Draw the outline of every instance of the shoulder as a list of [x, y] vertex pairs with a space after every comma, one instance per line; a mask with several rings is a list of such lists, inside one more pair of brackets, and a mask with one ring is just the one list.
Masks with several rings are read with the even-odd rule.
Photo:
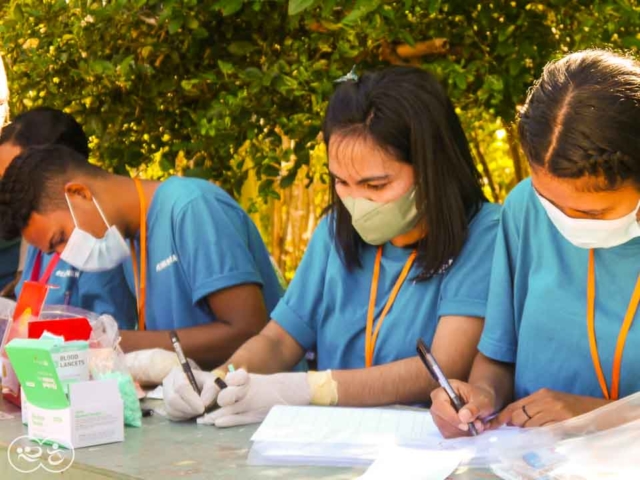
[[498, 204], [486, 202], [482, 206], [471, 221], [469, 225], [469, 230], [467, 242], [475, 242], [485, 240], [490, 240], [492, 236], [495, 236], [499, 224], [502, 207]]
[[535, 200], [535, 191], [532, 185], [530, 177], [518, 183], [508, 195], [504, 203], [504, 208], [505, 212], [521, 212], [530, 204]]
[[244, 212], [236, 201], [220, 187], [210, 182], [201, 179], [180, 177], [171, 177], [163, 182], [158, 188], [154, 198], [154, 202], [160, 211], [170, 211], [175, 215], [179, 215], [184, 211], [190, 207], [195, 206], [200, 210], [204, 209], [210, 214], [217, 210], [232, 210], [238, 212]]
[[334, 230], [334, 220], [333, 215], [330, 213], [323, 216], [318, 223], [313, 233], [309, 243], [309, 249], [321, 249], [325, 250], [329, 249], [333, 246]]

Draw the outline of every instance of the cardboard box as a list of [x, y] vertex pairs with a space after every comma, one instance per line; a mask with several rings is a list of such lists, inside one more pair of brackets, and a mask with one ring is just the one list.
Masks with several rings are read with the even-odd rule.
[[56, 347], [56, 342], [49, 340], [15, 339], [6, 346], [6, 351], [13, 365], [29, 405], [28, 412], [28, 432], [29, 436], [42, 442], [56, 442], [68, 448], [77, 448], [124, 441], [124, 432], [123, 403], [116, 380], [85, 381], [68, 384], [68, 395], [57, 371], [53, 357]]
[[[75, 382], [90, 381], [89, 362], [89, 346], [87, 341], [73, 341], [65, 342], [61, 337], [57, 342], [56, 346], [51, 350], [52, 358], [65, 392], [68, 393], [68, 384]], [[28, 411], [29, 405], [23, 390], [21, 390], [21, 403], [22, 423], [28, 425]]]

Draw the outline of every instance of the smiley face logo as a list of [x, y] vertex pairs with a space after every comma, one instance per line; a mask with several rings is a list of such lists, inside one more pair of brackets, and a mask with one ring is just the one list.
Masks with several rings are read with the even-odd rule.
[[32, 473], [41, 468], [51, 473], [60, 473], [66, 470], [72, 465], [75, 458], [75, 452], [73, 448], [69, 449], [64, 449], [56, 442], [49, 439], [40, 440], [32, 439], [25, 435], [14, 439], [9, 446], [7, 453], [9, 464], [17, 471], [21, 473]]

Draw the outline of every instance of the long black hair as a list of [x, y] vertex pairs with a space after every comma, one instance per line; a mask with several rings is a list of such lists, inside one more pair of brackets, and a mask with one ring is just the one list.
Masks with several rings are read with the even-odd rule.
[[640, 62], [605, 50], [586, 50], [568, 55], [559, 60], [550, 63], [545, 67], [541, 78], [531, 90], [525, 105], [519, 115], [519, 134], [522, 146], [530, 164], [535, 168], [542, 168], [556, 177], [574, 179], [591, 176], [605, 181], [594, 184], [594, 189], [614, 189], [623, 182], [631, 179], [640, 189]]
[[[486, 200], [481, 187], [481, 179], [473, 161], [468, 143], [455, 110], [444, 89], [433, 75], [419, 68], [407, 67], [392, 67], [376, 72], [366, 73], [357, 80], [349, 80], [339, 85], [328, 104], [322, 133], [328, 150], [333, 135], [345, 138], [364, 135], [371, 141], [400, 160], [413, 166], [415, 174], [417, 207], [421, 221], [426, 227], [427, 235], [417, 243], [418, 256], [416, 261], [421, 270], [416, 279], [426, 280], [446, 269], [459, 254], [466, 241], [469, 223]], [[332, 185], [331, 195], [334, 236], [337, 246], [348, 269], [360, 267], [360, 251], [364, 243], [351, 224], [351, 218]]]

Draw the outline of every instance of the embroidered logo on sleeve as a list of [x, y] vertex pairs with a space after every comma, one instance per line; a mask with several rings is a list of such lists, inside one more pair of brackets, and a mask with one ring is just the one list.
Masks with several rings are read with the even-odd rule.
[[80, 276], [80, 272], [72, 269], [67, 269], [69, 270], [58, 270], [55, 272], [55, 276], [61, 278], [79, 278]]
[[165, 269], [178, 262], [178, 258], [177, 255], [173, 254], [167, 258], [163, 260], [156, 265], [156, 272], [159, 272]]

